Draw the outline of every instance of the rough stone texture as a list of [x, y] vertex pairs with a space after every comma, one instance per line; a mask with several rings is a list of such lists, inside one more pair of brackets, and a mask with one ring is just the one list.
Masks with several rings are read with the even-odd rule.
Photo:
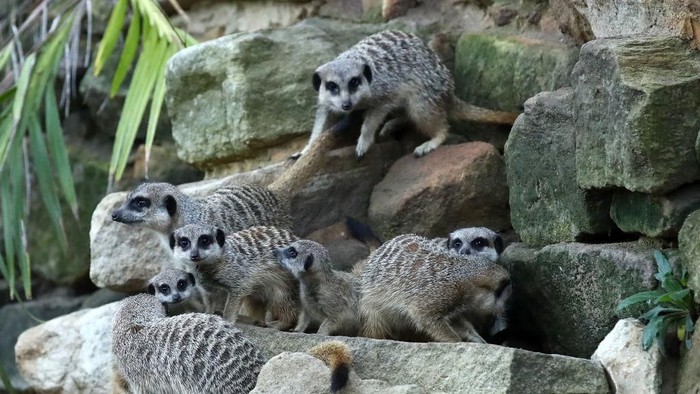
[[[10, 377], [11, 385], [18, 390], [27, 390], [28, 382], [19, 374], [15, 358], [14, 345], [21, 333], [29, 328], [38, 324], [34, 317], [46, 320], [75, 311], [81, 307], [83, 299], [58, 296], [52, 296], [41, 300], [27, 301], [22, 304], [15, 303], [0, 308], [0, 354], [0, 363]], [[3, 386], [0, 381], [0, 392]]]
[[619, 317], [638, 316], [643, 310], [639, 308], [630, 308], [617, 317], [615, 309], [619, 301], [637, 292], [654, 289], [657, 285], [654, 275], [657, 270], [653, 257], [653, 248], [641, 243], [596, 244], [564, 243], [547, 246], [539, 250], [528, 248], [521, 244], [510, 245], [502, 256], [503, 263], [510, 273], [514, 289], [511, 321], [515, 331], [523, 330], [540, 337], [544, 351], [589, 358], [600, 342], [614, 326]]
[[382, 29], [380, 25], [356, 25], [308, 20], [288, 28], [230, 35], [182, 50], [169, 60], [166, 75], [168, 87], [166, 102], [171, 117], [174, 137], [178, 145], [178, 154], [182, 159], [199, 167], [206, 167], [255, 156], [257, 151], [282, 143], [311, 130], [314, 118], [316, 94], [311, 85], [311, 76], [318, 65], [328, 61], [363, 37]]
[[692, 38], [692, 29], [692, 25], [698, 26], [698, 20], [700, 16], [700, 5], [692, 0], [566, 0], [582, 14], [586, 16], [596, 38], [637, 35], [641, 34], [649, 36], [677, 36], [687, 38]]
[[[255, 389], [250, 393], [257, 394], [269, 393], [274, 394], [278, 393], [295, 394], [326, 394], [329, 390], [331, 369], [320, 360], [306, 353], [300, 353], [282, 352], [269, 360], [262, 368]], [[348, 383], [342, 392], [346, 394], [376, 393], [381, 394], [417, 394], [425, 392], [414, 385], [392, 386], [382, 381], [372, 379], [366, 380], [361, 379], [355, 372], [351, 370]]]
[[[697, 327], [692, 339], [692, 348], [683, 354], [681, 358], [680, 367], [678, 371], [678, 393], [696, 393], [700, 392], [700, 335]], [[696, 327], [700, 324], [700, 319], [695, 322]]]
[[379, 235], [387, 239], [402, 233], [416, 232], [430, 236], [441, 236], [457, 228], [473, 226], [484, 226], [497, 230], [511, 228], [507, 203], [507, 188], [505, 184], [505, 166], [502, 157], [494, 146], [480, 141], [458, 145], [442, 146], [424, 157], [416, 158], [411, 154], [404, 156], [395, 163], [384, 178], [373, 190], [369, 208], [370, 223]]
[[682, 261], [688, 272], [688, 287], [694, 290], [694, 297], [696, 302], [700, 303], [700, 242], [697, 241], [700, 239], [700, 209], [689, 215], [683, 224], [678, 236], [679, 249], [681, 254]]
[[[330, 151], [321, 164], [319, 172], [292, 198], [292, 213], [295, 220], [294, 231], [301, 236], [339, 221], [347, 216], [366, 217], [371, 193], [374, 186], [381, 180], [390, 164], [400, 155], [400, 148], [394, 141], [375, 145], [360, 163], [356, 160], [353, 147], [345, 147]], [[124, 292], [144, 291], [146, 281], [159, 272], [163, 265], [170, 264], [172, 257], [168, 246], [161, 237], [151, 230], [137, 228], [112, 221], [111, 212], [125, 201], [127, 192], [109, 194], [102, 200], [93, 213], [90, 234], [91, 256], [90, 277], [97, 286]], [[184, 193], [194, 196], [203, 196], [223, 186], [250, 182], [267, 185], [287, 168], [279, 164], [249, 172], [237, 174], [225, 178], [180, 185]]]
[[[414, 384], [426, 392], [462, 392], [467, 388], [475, 392], [502, 393], [546, 392], [567, 393], [609, 393], [609, 388], [601, 366], [597, 363], [587, 360], [558, 355], [549, 355], [493, 345], [466, 343], [412, 343], [362, 338], [332, 337], [347, 342], [353, 353], [352, 367], [359, 376], [365, 379], [380, 379], [392, 385]], [[240, 326], [241, 330], [258, 345], [266, 356], [271, 357], [283, 352], [305, 352], [315, 345], [330, 338], [318, 335], [281, 332], [252, 326]]]
[[676, 38], [621, 38], [595, 40], [582, 45], [579, 61], [571, 75], [574, 87], [573, 110], [577, 132], [576, 148], [577, 180], [582, 188], [621, 187], [634, 192], [663, 193], [700, 178], [700, 170], [694, 146], [700, 127], [700, 116], [697, 110], [700, 105], [700, 95], [689, 93], [700, 91], [700, 52], [691, 50], [686, 42]]
[[541, 246], [552, 243], [574, 241], [587, 234], [606, 234], [613, 226], [609, 217], [610, 197], [607, 192], [582, 190], [576, 182], [575, 141], [576, 130], [573, 124], [571, 108], [572, 89], [565, 88], [552, 92], [542, 92], [525, 102], [525, 112], [515, 121], [505, 148], [505, 157], [512, 224], [525, 243], [532, 246]]
[[542, 91], [550, 91], [569, 85], [569, 77], [578, 57], [578, 48], [555, 41], [548, 41], [527, 37], [480, 33], [468, 33], [462, 35], [457, 44], [455, 74], [456, 94], [465, 101], [488, 108], [517, 112], [522, 111], [524, 101]]
[[550, 0], [549, 3], [550, 10], [557, 22], [559, 30], [564, 34], [572, 38], [575, 43], [579, 45], [596, 38], [594, 37], [590, 24], [584, 15], [575, 7], [574, 2], [579, 2], [579, 0]]
[[83, 310], [54, 319], [25, 331], [19, 338], [15, 347], [17, 362], [20, 372], [34, 392], [43, 393], [65, 392], [76, 393], [110, 393], [111, 353], [111, 331], [112, 317], [119, 303], [112, 303], [99, 308]]
[[411, 8], [415, 7], [417, 4], [417, 0], [383, 0], [382, 5], [382, 17], [387, 20], [393, 19], [405, 15], [407, 11]]
[[355, 263], [365, 258], [369, 255], [369, 246], [351, 236], [344, 220], [334, 224], [320, 229], [306, 235], [305, 238], [318, 242], [328, 249], [332, 264], [334, 269], [339, 270], [350, 271]]
[[636, 319], [629, 318], [618, 321], [613, 329], [600, 344], [593, 355], [591, 360], [600, 362], [606, 370], [614, 392], [619, 393], [660, 393], [662, 381], [662, 365], [663, 357], [656, 343], [646, 352], [641, 346], [644, 324]]
[[620, 191], [616, 191], [613, 195], [610, 212], [612, 218], [620, 229], [626, 232], [639, 233], [652, 237], [675, 237], [689, 214], [700, 208], [700, 184], [684, 185], [667, 195], [657, 195]]

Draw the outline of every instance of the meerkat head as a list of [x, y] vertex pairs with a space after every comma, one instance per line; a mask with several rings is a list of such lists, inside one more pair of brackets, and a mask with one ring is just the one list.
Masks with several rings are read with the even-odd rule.
[[312, 81], [315, 90], [319, 92], [319, 104], [324, 106], [333, 113], [350, 113], [356, 108], [362, 108], [362, 104], [365, 99], [371, 96], [370, 86], [372, 79], [372, 71], [369, 65], [358, 59], [341, 58], [332, 61], [317, 68], [313, 75]]
[[191, 262], [198, 264], [212, 263], [221, 259], [225, 242], [225, 233], [220, 229], [214, 227], [196, 224], [190, 224], [175, 230], [170, 236], [169, 243], [175, 259], [183, 263]]
[[320, 244], [316, 242], [308, 240], [297, 240], [288, 247], [275, 249], [273, 252], [279, 263], [286, 268], [298, 279], [308, 273], [313, 273], [330, 268], [330, 258], [327, 249]]
[[180, 197], [183, 195], [174, 185], [167, 183], [143, 183], [130, 192], [127, 196], [126, 202], [112, 213], [112, 220], [131, 225], [135, 225], [152, 229], [167, 234], [177, 220]]
[[193, 291], [195, 284], [195, 278], [193, 274], [182, 270], [174, 269], [164, 269], [150, 280], [147, 289], [149, 294], [154, 295], [163, 304], [175, 304], [186, 300], [192, 296]]
[[486, 257], [493, 262], [497, 261], [504, 248], [503, 239], [496, 233], [488, 228], [480, 227], [475, 227], [471, 228], [464, 228], [456, 230], [449, 234], [447, 245], [448, 249], [462, 255], [473, 255]]

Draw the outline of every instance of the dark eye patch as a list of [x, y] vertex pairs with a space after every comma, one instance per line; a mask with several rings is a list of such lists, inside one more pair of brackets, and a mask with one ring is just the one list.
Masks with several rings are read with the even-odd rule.
[[339, 86], [337, 83], [330, 81], [325, 84], [326, 89], [332, 93], [334, 95], [339, 93]]
[[470, 244], [471, 246], [476, 249], [482, 249], [487, 246], [488, 246], [488, 242], [485, 238], [481, 237], [476, 237]]
[[179, 240], [178, 244], [180, 247], [180, 248], [184, 250], [188, 250], [190, 246], [190, 242], [188, 238], [183, 237]]
[[352, 91], [356, 90], [357, 88], [361, 83], [361, 79], [358, 77], [355, 77], [351, 78], [348, 84], [349, 89]]
[[453, 245], [452, 245], [455, 250], [459, 250], [463, 245], [463, 243], [461, 239], [458, 238], [453, 241]]
[[186, 281], [181, 279], [177, 283], [177, 289], [181, 291], [185, 290], [187, 285]]
[[286, 253], [287, 257], [292, 258], [296, 258], [298, 254], [294, 247], [291, 247], [287, 249]]
[[167, 284], [163, 284], [159, 286], [159, 291], [164, 295], [168, 295], [170, 292], [170, 288]]
[[151, 200], [145, 197], [140, 196], [132, 199], [130, 204], [132, 208], [140, 211], [151, 206]]
[[212, 244], [213, 242], [213, 237], [209, 235], [203, 235], [199, 237], [198, 242], [198, 246], [204, 248], [205, 248]]

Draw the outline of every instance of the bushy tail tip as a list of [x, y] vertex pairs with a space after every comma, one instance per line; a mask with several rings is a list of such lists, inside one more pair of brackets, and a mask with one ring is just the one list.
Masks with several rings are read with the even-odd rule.
[[354, 218], [347, 216], [345, 222], [346, 226], [350, 235], [354, 238], [358, 240], [367, 244], [371, 248], [375, 249], [380, 246], [383, 242], [373, 231], [369, 225], [358, 220]]
[[331, 380], [330, 391], [334, 393], [338, 392], [346, 386], [349, 380], [350, 364], [352, 360], [351, 351], [345, 342], [337, 341], [327, 341], [313, 347], [309, 352], [313, 356], [323, 361], [331, 368]]

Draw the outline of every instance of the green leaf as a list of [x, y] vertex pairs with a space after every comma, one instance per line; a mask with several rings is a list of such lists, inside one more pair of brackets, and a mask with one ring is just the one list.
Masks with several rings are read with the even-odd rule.
[[645, 327], [643, 331], [642, 342], [642, 346], [645, 351], [649, 349], [652, 345], [654, 340], [659, 334], [659, 322], [656, 320], [649, 322]]
[[29, 131], [30, 139], [30, 150], [34, 173], [36, 174], [38, 184], [41, 197], [59, 242], [60, 247], [64, 253], [67, 249], [67, 242], [62, 220], [61, 208], [54, 184], [50, 166], [48, 159], [48, 153], [37, 116], [34, 115], [30, 117]]
[[16, 394], [16, 392], [11, 383], [10, 377], [9, 376], [6, 370], [4, 365], [0, 362], [0, 381], [3, 385], [8, 394]]
[[165, 68], [167, 60], [177, 51], [174, 45], [170, 45], [166, 52], [162, 62], [159, 66], [162, 70], [156, 81], [151, 101], [151, 105], [147, 130], [146, 136], [145, 151], [146, 176], [148, 176], [148, 166], [150, 158], [150, 152], [154, 140], [157, 124], [160, 114], [166, 91], [166, 87]]
[[94, 75], [99, 75], [104, 65], [107, 61], [113, 51], [116, 44], [121, 34], [121, 30], [125, 22], [128, 5], [128, 0], [119, 0], [113, 9], [101, 41], [100, 42], [97, 53], [95, 57], [94, 70]]
[[7, 64], [11, 58], [12, 51], [12, 47], [13, 43], [11, 42], [5, 46], [0, 52], [0, 70], [4, 69]]
[[22, 125], [21, 119], [27, 97], [27, 93], [32, 76], [32, 71], [36, 61], [35, 55], [31, 54], [26, 58], [21, 71], [20, 76], [17, 82], [17, 90], [14, 96], [12, 111], [12, 117], [11, 128], [9, 132], [3, 132], [0, 136], [0, 172], [2, 171], [7, 159], [8, 150], [16, 134], [22, 134], [24, 131]]
[[139, 42], [139, 38], [141, 30], [141, 20], [140, 13], [136, 12], [132, 17], [125, 41], [124, 47], [114, 75], [110, 92], [110, 97], [114, 97], [118, 92], [124, 80], [127, 75], [137, 51]]
[[686, 297], [690, 294], [690, 289], [684, 289], [677, 291], [673, 292], [665, 293], [658, 297], [655, 301], [655, 303], [670, 303], [676, 307], [681, 309], [686, 307], [685, 301]]
[[[15, 275], [15, 238], [17, 226], [15, 216], [20, 213], [15, 211], [13, 206], [14, 197], [12, 193], [12, 184], [9, 182], [0, 182], [0, 209], [2, 213], [2, 223], [4, 246], [4, 251], [6, 258], [6, 265], [7, 272], [3, 274], [8, 283], [10, 290], [10, 298], [16, 297]], [[10, 162], [11, 167], [16, 163]]]
[[664, 293], [662, 290], [658, 289], [657, 290], [640, 292], [633, 295], [622, 300], [618, 305], [615, 312], [620, 312], [624, 309], [632, 305], [642, 302], [650, 301], [655, 299]]
[[673, 274], [673, 272], [671, 267], [667, 259], [666, 258], [660, 251], [656, 250], [655, 252], [654, 250], [654, 257], [656, 261], [658, 268], [658, 272], [663, 276], [669, 274]]
[[687, 311], [677, 308], [673, 308], [661, 306], [657, 306], [644, 314], [639, 318], [641, 319], [650, 321], [657, 317], [661, 315], [666, 315], [670, 314], [677, 315], [683, 315], [687, 314]]
[[11, 87], [0, 94], [0, 103], [4, 103], [13, 99], [17, 90], [16, 86]]
[[58, 111], [58, 107], [53, 89], [47, 89], [45, 96], [46, 133], [49, 149], [62, 191], [65, 199], [70, 207], [74, 217], [78, 220], [78, 205], [69, 158], [65, 144]]

